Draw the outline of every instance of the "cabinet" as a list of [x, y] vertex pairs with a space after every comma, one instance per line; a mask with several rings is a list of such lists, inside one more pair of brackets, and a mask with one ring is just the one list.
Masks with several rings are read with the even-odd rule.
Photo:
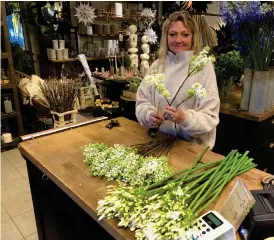
[[[1, 31], [2, 35], [1, 54], [1, 66], [3, 70], [7, 76], [10, 83], [5, 83], [1, 78], [1, 106], [2, 104], [1, 113], [1, 135], [4, 132], [8, 132], [12, 134], [13, 140], [11, 143], [1, 143], [1, 151], [9, 147], [12, 147], [17, 145], [19, 141], [19, 136], [24, 134], [23, 128], [20, 107], [19, 103], [17, 87], [13, 65], [11, 47], [9, 38], [8, 33], [8, 27], [6, 17], [5, 1], [1, 1]], [[5, 109], [4, 100], [11, 101], [11, 105], [12, 111], [7, 111], [7, 103]], [[10, 103], [9, 106], [10, 109]]]
[[236, 110], [240, 102], [240, 94], [236, 89], [231, 95], [227, 102], [221, 104], [220, 117], [220, 122], [217, 128], [216, 142], [213, 151], [214, 151], [223, 155], [227, 155], [232, 149], [236, 149], [243, 153], [247, 150], [250, 151], [249, 156], [253, 158], [259, 169], [274, 174], [274, 106], [271, 110], [260, 115], [252, 115], [246, 112], [240, 112]]
[[111, 236], [78, 205], [67, 195], [49, 178], [31, 162], [27, 159], [27, 166], [32, 197], [38, 234], [40, 240], [73, 240], [77, 239], [86, 240], [94, 240], [98, 239], [103, 240], [114, 240]]

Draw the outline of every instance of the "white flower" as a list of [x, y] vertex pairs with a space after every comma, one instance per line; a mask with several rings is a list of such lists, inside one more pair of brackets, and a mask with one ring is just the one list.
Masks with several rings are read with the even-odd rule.
[[144, 8], [141, 12], [141, 16], [152, 18], [155, 18], [156, 13], [154, 10], [153, 12], [151, 8]]
[[80, 4], [78, 7], [75, 7], [76, 13], [74, 16], [76, 16], [78, 19], [79, 23], [82, 22], [86, 25], [89, 23], [93, 23], [94, 19], [96, 16], [94, 12], [95, 10], [96, 9], [91, 7], [90, 8], [89, 3], [85, 4], [84, 5], [81, 1]]
[[153, 44], [157, 43], [157, 40], [158, 36], [157, 36], [155, 31], [151, 28], [147, 28], [144, 33], [144, 35], [146, 35], [150, 37], [150, 42]]

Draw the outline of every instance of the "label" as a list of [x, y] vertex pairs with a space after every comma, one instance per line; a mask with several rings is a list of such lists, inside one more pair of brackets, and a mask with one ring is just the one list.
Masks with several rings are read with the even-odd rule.
[[235, 230], [236, 231], [239, 227], [245, 218], [248, 213], [255, 203], [255, 200], [243, 181], [239, 179], [238, 179], [224, 204], [222, 209], [220, 212], [222, 216], [226, 219], [234, 226]]

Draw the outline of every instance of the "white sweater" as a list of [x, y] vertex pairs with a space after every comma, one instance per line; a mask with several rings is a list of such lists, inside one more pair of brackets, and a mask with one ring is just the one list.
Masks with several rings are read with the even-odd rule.
[[[220, 102], [214, 69], [213, 65], [210, 63], [201, 71], [189, 77], [184, 84], [173, 103], [172, 106], [176, 107], [182, 100], [186, 99], [188, 90], [195, 82], [199, 82], [206, 90], [206, 96], [201, 98], [194, 96], [179, 106], [181, 108], [185, 111], [185, 120], [180, 124], [176, 124], [168, 120], [164, 121], [160, 126], [159, 130], [169, 135], [176, 136], [188, 141], [196, 143], [200, 145], [213, 147], [215, 143], [216, 133], [216, 127], [219, 122], [219, 114]], [[165, 68], [159, 65], [159, 60], [156, 60], [152, 65], [150, 70], [154, 69], [165, 74], [166, 78], [164, 81], [166, 88], [170, 93], [169, 102], [170, 102], [178, 89], [187, 76], [189, 63], [193, 54], [193, 51], [184, 51], [175, 55], [169, 51], [166, 61]], [[163, 114], [167, 105], [166, 101], [153, 86], [149, 85], [143, 81], [138, 88], [136, 106], [136, 116], [141, 125], [147, 128], [152, 127], [148, 117], [152, 112], [159, 112]]]

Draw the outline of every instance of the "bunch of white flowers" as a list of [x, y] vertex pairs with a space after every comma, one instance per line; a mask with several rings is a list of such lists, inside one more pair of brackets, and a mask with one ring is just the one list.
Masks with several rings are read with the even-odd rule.
[[170, 95], [169, 91], [166, 88], [163, 82], [165, 79], [166, 78], [164, 74], [160, 73], [159, 72], [158, 74], [156, 70], [153, 70], [151, 75], [147, 75], [143, 80], [149, 84], [153, 85], [157, 89], [160, 94], [162, 94], [165, 99], [167, 99]]
[[205, 97], [206, 95], [206, 89], [202, 87], [202, 85], [201, 84], [196, 82], [197, 83], [195, 83], [191, 86], [192, 87], [188, 89], [188, 96], [189, 98], [195, 95], [198, 97]]
[[200, 71], [210, 62], [215, 62], [215, 58], [213, 55], [209, 55], [210, 47], [206, 46], [198, 55], [194, 55], [191, 60], [189, 65], [188, 76], [194, 75], [195, 74]]
[[122, 182], [127, 183], [133, 186], [150, 184], [155, 182], [160, 181], [173, 175], [174, 171], [173, 170], [168, 163], [167, 157], [144, 157], [138, 154], [136, 150], [132, 148], [121, 145], [115, 144], [112, 148], [105, 144], [89, 144], [84, 147], [84, 151], [83, 153], [85, 157], [84, 162], [88, 164], [91, 170], [91, 174], [94, 176], [105, 176], [109, 180], [117, 180]]
[[188, 206], [187, 201], [189, 197], [187, 193], [187, 188], [183, 189], [179, 186], [171, 189], [164, 194], [157, 194], [150, 197], [137, 194], [135, 189], [131, 187], [125, 187], [121, 186], [119, 187], [112, 187], [108, 191], [107, 195], [104, 199], [99, 201], [97, 211], [100, 216], [99, 219], [106, 218], [108, 219], [116, 217], [120, 220], [117, 226], [124, 227], [129, 227], [131, 231], [136, 230], [135, 234], [136, 240], [147, 239], [177, 239], [181, 236], [185, 235], [186, 230], [195, 223], [196, 215], [192, 213]]

